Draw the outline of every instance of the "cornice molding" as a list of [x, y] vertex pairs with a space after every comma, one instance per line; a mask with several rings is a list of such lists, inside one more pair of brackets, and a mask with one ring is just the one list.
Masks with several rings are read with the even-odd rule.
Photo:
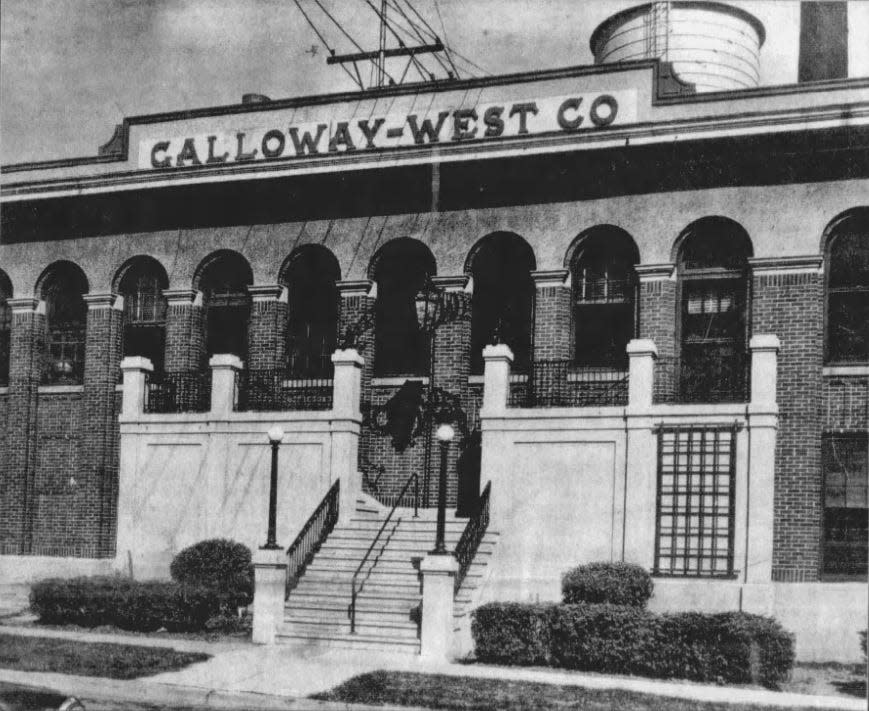
[[748, 263], [754, 275], [797, 273], [821, 273], [823, 266], [823, 257], [819, 255], [797, 255], [798, 256], [748, 258]]

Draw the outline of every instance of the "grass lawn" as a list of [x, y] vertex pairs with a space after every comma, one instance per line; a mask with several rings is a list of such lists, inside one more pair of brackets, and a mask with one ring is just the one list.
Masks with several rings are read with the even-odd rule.
[[179, 652], [171, 649], [102, 643], [89, 643], [51, 638], [23, 637], [5, 634], [0, 629], [0, 668], [24, 671], [65, 673], [74, 675], [103, 677], [117, 679], [131, 679], [180, 669], [195, 663], [210, 659], [208, 654]]
[[313, 699], [354, 703], [407, 705], [449, 710], [476, 711], [516, 711], [532, 709], [542, 711], [566, 711], [572, 709], [586, 711], [609, 711], [614, 708], [623, 711], [663, 710], [672, 711], [769, 711], [774, 707], [742, 704], [710, 703], [649, 695], [620, 690], [599, 690], [576, 687], [565, 687], [548, 684], [413, 673], [376, 671], [354, 677], [331, 691], [315, 695]]

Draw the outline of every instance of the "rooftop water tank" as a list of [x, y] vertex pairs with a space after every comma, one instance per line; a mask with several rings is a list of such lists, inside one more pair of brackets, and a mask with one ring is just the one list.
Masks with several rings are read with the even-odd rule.
[[590, 44], [597, 65], [644, 59], [658, 58], [672, 63], [674, 71], [681, 80], [695, 84], [697, 92], [744, 89], [759, 85], [759, 51], [765, 40], [765, 28], [757, 18], [742, 9], [719, 2], [673, 1], [648, 3], [615, 14], [599, 25], [592, 34]]

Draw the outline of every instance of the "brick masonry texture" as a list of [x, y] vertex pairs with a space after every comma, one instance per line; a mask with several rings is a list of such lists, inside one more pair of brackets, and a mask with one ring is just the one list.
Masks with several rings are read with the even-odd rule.
[[818, 579], [822, 512], [821, 437], [821, 407], [823, 314], [822, 276], [816, 273], [788, 274], [772, 274], [753, 277], [752, 328], [753, 333], [774, 333], [780, 338], [777, 396], [780, 411], [775, 470], [773, 578], [780, 581], [812, 581]]
[[[45, 318], [36, 312], [16, 312], [12, 326], [10, 384], [6, 393], [0, 393], [0, 445], [5, 455], [0, 459], [0, 552], [105, 557], [113, 555], [117, 498], [119, 392], [115, 389], [122, 325], [118, 310], [93, 307], [88, 314], [85, 375], [81, 392], [39, 391], [41, 357], [44, 347]], [[776, 454], [774, 580], [811, 581], [818, 578], [822, 507], [820, 445], [822, 431], [864, 431], [869, 425], [869, 376], [822, 376], [823, 279], [817, 274], [775, 275], [755, 275], [752, 283], [751, 332], [777, 334], [781, 340], [778, 393], [781, 415]], [[421, 485], [427, 479], [430, 505], [436, 501], [439, 456], [433, 432], [399, 454], [387, 438], [365, 430], [361, 439], [359, 468], [364, 474], [364, 490], [389, 502], [413, 471], [420, 473]], [[441, 326], [437, 334], [435, 384], [457, 397], [474, 428], [482, 396], [481, 385], [467, 385], [470, 362], [470, 321], [461, 320]], [[569, 359], [572, 345], [569, 287], [545, 287], [537, 290], [534, 334], [536, 359]], [[663, 362], [676, 356], [677, 284], [671, 280], [642, 282], [639, 299], [639, 335], [654, 340]], [[194, 304], [172, 304], [166, 318], [166, 370], [196, 370], [202, 364], [204, 351], [204, 311]], [[262, 300], [253, 305], [249, 333], [249, 368], [279, 367], [283, 364], [288, 306], [277, 300]], [[357, 345], [365, 360], [362, 376], [363, 404], [385, 404], [398, 387], [372, 384], [375, 349], [372, 330], [362, 331]], [[357, 293], [340, 298], [338, 336], [372, 315], [375, 300]], [[460, 488], [456, 462], [464, 444], [461, 435], [452, 445], [448, 466], [448, 505], [455, 506]], [[431, 447], [431, 465], [427, 473], [422, 470], [426, 443]], [[656, 395], [673, 390], [671, 381], [657, 384]], [[512, 388], [520, 392], [525, 386], [517, 382]]]

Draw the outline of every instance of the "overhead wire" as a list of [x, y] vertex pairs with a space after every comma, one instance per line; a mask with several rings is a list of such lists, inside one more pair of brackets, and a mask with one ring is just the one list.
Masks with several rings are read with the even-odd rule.
[[[410, 35], [411, 31], [422, 44], [426, 44], [439, 39], [436, 35], [430, 38], [424, 36], [420, 30], [419, 26], [410, 19], [397, 0], [391, 0], [393, 7], [399, 12], [411, 29], [409, 31], [406, 26], [399, 28]], [[435, 60], [445, 71], [449, 72], [449, 67], [442, 59], [436, 51], [433, 54]], [[387, 4], [391, 1], [387, 0]]]
[[[370, 0], [363, 0], [377, 15], [381, 22], [392, 34], [402, 47], [405, 41], [399, 36], [383, 14]], [[415, 67], [422, 77], [424, 81], [430, 81], [432, 76], [427, 67], [413, 54], [409, 54], [410, 58], [413, 62]]]
[[[320, 41], [330, 54], [334, 55], [335, 51], [329, 44], [317, 27], [310, 18], [301, 5], [300, 0], [294, 0], [297, 7], [309, 25], [315, 33]], [[350, 78], [355, 83], [359, 86], [360, 90], [365, 88], [362, 84], [345, 65], [341, 64], [339, 65]]]
[[440, 23], [442, 31], [442, 39], [445, 49], [444, 53], [453, 69], [454, 74], [458, 79], [458, 71], [451, 57], [451, 51], [448, 45], [446, 30], [442, 15], [440, 9], [438, 0], [434, 0], [434, 4]]

